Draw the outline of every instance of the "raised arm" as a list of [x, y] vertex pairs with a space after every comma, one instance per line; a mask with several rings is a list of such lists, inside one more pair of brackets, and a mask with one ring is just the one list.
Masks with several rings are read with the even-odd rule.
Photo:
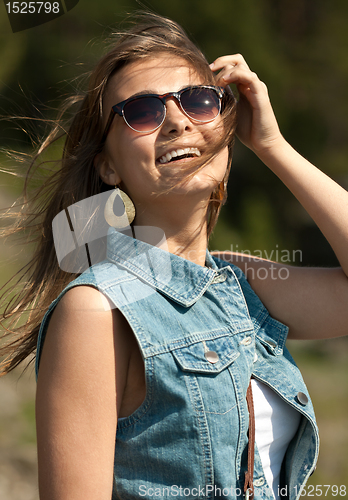
[[[276, 281], [270, 277], [263, 280], [253, 279], [253, 285], [267, 306], [272, 302], [273, 314], [285, 322], [291, 320], [290, 333], [297, 338], [330, 337], [333, 330], [335, 336], [348, 334], [348, 278], [348, 193], [334, 181], [305, 159], [290, 146], [281, 134], [270, 103], [266, 86], [249, 68], [241, 55], [219, 57], [211, 66], [213, 71], [219, 71], [217, 84], [223, 86], [232, 83], [236, 84], [240, 95], [238, 106], [238, 121], [237, 134], [240, 140], [256, 154], [280, 179], [292, 192], [316, 223], [332, 247], [342, 267], [341, 270], [300, 269], [291, 272], [292, 279]], [[317, 314], [317, 319], [312, 318], [317, 327], [320, 322], [326, 326], [332, 321], [332, 328], [325, 331], [316, 328], [310, 334], [299, 325], [308, 322], [308, 315]], [[301, 301], [311, 296], [309, 310]], [[333, 310], [329, 308], [334, 296], [336, 305]], [[277, 287], [281, 287], [282, 293], [276, 297], [272, 295], [278, 293]], [[325, 308], [323, 298], [326, 294], [327, 301]], [[246, 266], [240, 260], [241, 268]]]
[[67, 292], [58, 305], [52, 316], [47, 333], [41, 358], [38, 380], [36, 405], [40, 500], [110, 500], [112, 495], [113, 471], [117, 417], [124, 391], [128, 360], [128, 347], [119, 324], [122, 320], [116, 310], [105, 310], [100, 293], [91, 287], [76, 287]]

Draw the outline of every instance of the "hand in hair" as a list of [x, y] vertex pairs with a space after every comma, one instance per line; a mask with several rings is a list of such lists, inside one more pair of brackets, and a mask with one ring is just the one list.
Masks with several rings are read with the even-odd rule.
[[220, 71], [217, 76], [217, 85], [224, 87], [232, 83], [236, 85], [239, 95], [237, 110], [238, 123], [237, 128], [237, 135], [242, 143], [259, 155], [264, 151], [274, 146], [279, 140], [283, 140], [270, 102], [266, 85], [261, 81], [256, 74], [250, 70], [246, 62], [242, 56], [237, 54], [217, 58], [210, 66], [213, 72]]

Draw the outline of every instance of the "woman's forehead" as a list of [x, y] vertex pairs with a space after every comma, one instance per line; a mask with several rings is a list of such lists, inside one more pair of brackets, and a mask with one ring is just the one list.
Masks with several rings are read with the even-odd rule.
[[132, 62], [123, 67], [111, 77], [107, 85], [105, 99], [105, 105], [111, 106], [137, 93], [145, 91], [156, 93], [162, 93], [179, 90], [190, 85], [204, 83], [204, 79], [193, 65], [181, 57], [171, 55], [167, 53], [163, 53], [150, 57]]

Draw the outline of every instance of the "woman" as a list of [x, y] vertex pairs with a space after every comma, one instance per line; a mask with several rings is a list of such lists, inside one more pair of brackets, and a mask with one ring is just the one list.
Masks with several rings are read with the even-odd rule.
[[[287, 497], [295, 499], [315, 467], [318, 454], [318, 435], [312, 405], [300, 374], [284, 344], [287, 338], [327, 338], [346, 334], [348, 287], [348, 194], [293, 150], [281, 136], [265, 87], [239, 54], [217, 58], [210, 66], [177, 24], [157, 16], [148, 15], [120, 38], [92, 73], [89, 88], [67, 134], [63, 158], [53, 186], [48, 180], [41, 195], [51, 188], [51, 199], [42, 206], [44, 232], [32, 264], [31, 290], [25, 291], [19, 310], [37, 300], [20, 340], [12, 346], [14, 354], [9, 370], [33, 350], [38, 340], [37, 426], [40, 500], [169, 497], [202, 498], [260, 498]], [[230, 264], [207, 253], [207, 240], [224, 200], [236, 123], [236, 103], [227, 88], [233, 82], [239, 90], [237, 135], [293, 192], [327, 237], [341, 264], [342, 269], [288, 269], [286, 281], [280, 277], [276, 263], [232, 255], [222, 255]], [[105, 260], [98, 258], [105, 232], [100, 213], [109, 230]], [[74, 280], [60, 269], [54, 255], [54, 243], [61, 269], [82, 274]], [[43, 314], [54, 293], [58, 298], [50, 306], [38, 331]], [[124, 203], [126, 214], [114, 207], [114, 198]], [[58, 127], [44, 145], [45, 149], [58, 135]], [[256, 272], [260, 266], [266, 269], [267, 277]], [[83, 247], [89, 265], [80, 258]], [[105, 186], [117, 188], [105, 194]], [[88, 220], [77, 230], [80, 219]], [[72, 243], [68, 253], [68, 233]], [[255, 424], [256, 444], [253, 450]]]

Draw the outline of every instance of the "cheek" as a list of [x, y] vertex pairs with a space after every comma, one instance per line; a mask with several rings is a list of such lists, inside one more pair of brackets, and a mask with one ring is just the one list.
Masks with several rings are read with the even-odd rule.
[[154, 137], [151, 136], [154, 134], [140, 134], [129, 129], [120, 137], [120, 143], [123, 150], [123, 156], [130, 158], [135, 159], [139, 162], [148, 161], [153, 159], [154, 153]]
[[121, 175], [122, 181], [129, 195], [137, 200], [140, 191], [148, 192], [153, 181], [157, 180], [158, 174], [154, 163], [155, 157], [153, 140], [148, 136], [143, 136], [139, 134], [133, 135], [131, 129], [129, 134], [128, 131], [119, 137], [118, 146], [118, 155], [116, 159], [117, 163], [117, 169]]
[[229, 155], [227, 146], [218, 153], [212, 161], [219, 174], [222, 173], [222, 175], [224, 175], [226, 171], [228, 164]]
[[222, 139], [225, 134], [225, 130], [224, 123], [221, 116], [222, 115], [218, 115], [215, 120], [206, 124], [205, 133], [209, 136], [211, 141], [216, 142]]
[[[202, 135], [204, 138], [204, 140], [208, 147], [206, 152], [215, 152], [221, 148], [225, 141], [225, 135], [226, 135], [222, 120], [221, 120], [220, 115], [217, 120], [208, 124], [210, 126], [206, 126], [205, 129], [201, 130]], [[218, 155], [222, 157], [226, 148], [227, 151], [227, 146], [222, 148]], [[227, 154], [228, 157], [228, 151]]]
[[127, 130], [123, 127], [117, 134], [115, 132], [114, 141], [112, 137], [108, 149], [109, 156], [113, 163], [120, 171], [124, 172], [135, 168], [136, 166], [149, 161], [153, 155], [153, 145], [151, 149], [150, 141], [145, 139], [147, 138], [138, 134], [127, 127]]

